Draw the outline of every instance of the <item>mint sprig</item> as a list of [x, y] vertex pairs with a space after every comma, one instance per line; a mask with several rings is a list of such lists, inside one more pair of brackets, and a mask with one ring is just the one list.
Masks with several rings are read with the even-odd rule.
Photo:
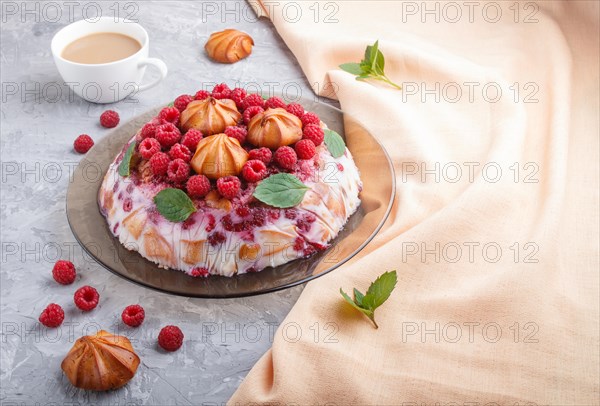
[[154, 202], [159, 213], [168, 220], [174, 222], [181, 222], [186, 220], [190, 215], [196, 211], [196, 209], [193, 203], [186, 193], [179, 189], [171, 188], [164, 189], [154, 196]]
[[135, 141], [132, 141], [126, 151], [120, 164], [119, 163], [118, 171], [119, 175], [123, 176], [124, 177], [128, 177], [130, 174], [130, 168], [132, 156], [135, 149], [136, 143]]
[[391, 81], [384, 73], [385, 60], [383, 55], [378, 46], [378, 40], [372, 45], [366, 47], [364, 58], [360, 63], [345, 63], [339, 66], [343, 70], [357, 76], [356, 80], [374, 79], [382, 81], [400, 90], [402, 89], [401, 86]]
[[287, 208], [295, 206], [303, 200], [304, 195], [309, 188], [300, 181], [296, 176], [286, 173], [279, 173], [270, 176], [259, 183], [253, 194], [254, 197], [262, 202], [274, 207], [281, 208]]
[[334, 158], [338, 158], [342, 156], [345, 152], [346, 146], [342, 137], [338, 133], [334, 131], [329, 129], [324, 129], [324, 141], [329, 151]]
[[364, 295], [354, 287], [353, 292], [354, 300], [340, 288], [340, 293], [347, 302], [370, 319], [376, 328], [379, 328], [374, 317], [375, 310], [383, 304], [388, 299], [396, 285], [397, 281], [397, 275], [395, 270], [390, 272], [386, 272], [377, 278], [370, 286]]

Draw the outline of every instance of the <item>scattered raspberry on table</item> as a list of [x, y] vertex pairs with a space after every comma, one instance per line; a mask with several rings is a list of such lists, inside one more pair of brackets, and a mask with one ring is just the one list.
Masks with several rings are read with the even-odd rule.
[[96, 289], [90, 286], [83, 286], [75, 292], [74, 297], [74, 301], [76, 306], [80, 309], [84, 311], [90, 311], [94, 309], [98, 305], [99, 299], [99, 294]]
[[44, 326], [53, 328], [57, 327], [61, 325], [64, 319], [64, 312], [61, 306], [55, 303], [51, 303], [43, 310], [39, 317], [39, 320]]
[[158, 343], [164, 350], [172, 352], [178, 350], [182, 345], [184, 337], [183, 333], [179, 327], [171, 325], [169, 325], [162, 328], [158, 336]]
[[123, 311], [121, 316], [124, 323], [131, 327], [136, 327], [140, 326], [143, 322], [145, 317], [145, 312], [142, 306], [138, 305], [131, 305], [126, 307]]
[[63, 285], [68, 285], [74, 282], [76, 277], [76, 272], [74, 264], [72, 262], [65, 260], [58, 260], [55, 264], [52, 270], [52, 274], [55, 281]]
[[103, 112], [100, 117], [100, 123], [103, 127], [108, 128], [113, 128], [115, 127], [119, 124], [120, 120], [119, 114], [115, 111], [111, 110], [106, 110], [108, 111]]
[[94, 145], [94, 141], [93, 140], [89, 135], [85, 134], [80, 134], [75, 140], [73, 146], [75, 151], [81, 154], [84, 154], [88, 152], [90, 148]]

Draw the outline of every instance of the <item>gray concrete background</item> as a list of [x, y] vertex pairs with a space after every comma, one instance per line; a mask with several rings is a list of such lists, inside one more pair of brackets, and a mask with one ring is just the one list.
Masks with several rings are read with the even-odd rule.
[[[192, 93], [208, 82], [242, 83], [251, 89], [273, 90], [280, 95], [285, 90], [293, 97], [300, 91], [304, 97], [315, 97], [294, 58], [268, 20], [257, 21], [250, 7], [244, 2], [112, 2], [61, 2], [29, 3], [3, 1], [2, 8], [1, 68], [2, 83], [1, 132], [1, 235], [2, 243], [0, 312], [2, 321], [1, 350], [0, 402], [4, 405], [59, 404], [161, 405], [176, 404], [220, 404], [226, 402], [252, 366], [270, 346], [276, 329], [300, 294], [302, 287], [262, 296], [229, 300], [188, 299], [159, 293], [134, 285], [108, 272], [83, 253], [68, 226], [65, 211], [65, 198], [71, 170], [82, 157], [72, 151], [72, 142], [78, 134], [87, 133], [99, 141], [109, 132], [98, 125], [99, 115], [107, 108], [118, 110], [123, 122], [182, 93]], [[132, 102], [124, 101], [108, 106], [87, 103], [70, 92], [55, 69], [50, 50], [50, 42], [54, 33], [70, 22], [97, 16], [99, 10], [103, 16], [128, 16], [139, 21], [150, 34], [150, 56], [162, 58], [169, 67], [168, 77], [161, 85], [138, 95]], [[60, 369], [60, 362], [78, 337], [96, 332], [100, 328], [129, 336], [142, 361], [138, 373], [125, 388], [105, 393], [86, 392], [72, 387]], [[249, 33], [256, 42], [251, 58], [234, 65], [220, 65], [209, 62], [202, 48], [210, 33], [229, 27], [238, 28]], [[183, 347], [177, 352], [168, 354], [156, 348], [156, 337], [161, 326], [175, 324], [181, 327], [186, 337]], [[100, 306], [88, 313], [78, 312], [72, 301], [73, 291], [86, 284], [96, 287], [101, 295]], [[72, 260], [79, 271], [77, 281], [72, 286], [60, 286], [51, 279], [51, 268], [58, 258]], [[51, 301], [62, 305], [66, 312], [65, 322], [59, 329], [47, 329], [40, 326], [36, 318]], [[120, 322], [120, 313], [124, 307], [139, 302], [146, 310], [146, 321], [140, 329], [130, 329]], [[145, 80], [151, 79], [154, 73], [149, 67]], [[90, 210], [96, 210], [96, 202], [90, 202]]]

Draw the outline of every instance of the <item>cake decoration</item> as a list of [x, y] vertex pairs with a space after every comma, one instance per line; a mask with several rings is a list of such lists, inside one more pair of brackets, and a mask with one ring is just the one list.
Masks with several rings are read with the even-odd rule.
[[291, 145], [302, 139], [302, 121], [295, 116], [282, 108], [270, 108], [254, 116], [248, 124], [248, 134], [247, 139], [250, 144], [259, 147], [265, 147], [273, 149], [277, 149], [278, 147]]
[[201, 131], [204, 136], [223, 133], [226, 127], [231, 126], [235, 126], [241, 117], [241, 116], [234, 101], [229, 99], [223, 99], [219, 100], [212, 97], [202, 100], [196, 100], [189, 103], [186, 108], [181, 114], [180, 119], [182, 130], [186, 131], [193, 128]]
[[236, 138], [230, 137], [223, 133], [204, 138], [197, 144], [196, 151], [191, 161], [191, 165], [195, 172], [206, 176], [210, 179], [215, 180], [227, 176], [236, 175], [240, 174], [244, 165], [248, 159], [248, 153], [241, 147], [239, 142]]

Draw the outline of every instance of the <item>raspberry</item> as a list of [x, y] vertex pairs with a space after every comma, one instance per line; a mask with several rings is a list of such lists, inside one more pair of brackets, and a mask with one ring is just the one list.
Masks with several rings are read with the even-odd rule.
[[64, 319], [64, 312], [61, 306], [55, 303], [51, 303], [43, 310], [39, 317], [39, 320], [44, 326], [53, 328], [57, 327], [61, 325]]
[[280, 218], [281, 214], [279, 210], [275, 209], [269, 209], [267, 215], [268, 213], [268, 217], [272, 220], [277, 220]]
[[238, 109], [241, 109], [243, 104], [242, 104], [244, 99], [247, 95], [247, 93], [244, 89], [240, 88], [236, 88], [231, 91], [230, 98], [231, 99], [235, 102]]
[[319, 117], [315, 114], [311, 112], [308, 112], [303, 115], [302, 115], [301, 119], [303, 126], [306, 126], [312, 124], [316, 125], [320, 125], [320, 121]]
[[216, 85], [213, 89], [212, 93], [212, 97], [216, 99], [225, 99], [230, 97], [231, 93], [231, 91], [227, 84], [223, 83]]
[[264, 209], [259, 208], [255, 208], [252, 213], [253, 217], [252, 220], [252, 224], [257, 227], [261, 227], [265, 225], [266, 219], [266, 214], [264, 210]]
[[188, 177], [190, 168], [188, 164], [184, 160], [180, 159], [176, 159], [172, 161], [168, 164], [167, 176], [170, 180], [175, 183], [180, 183], [185, 181]]
[[96, 289], [90, 286], [84, 286], [77, 290], [74, 295], [74, 301], [76, 306], [80, 309], [84, 311], [89, 311], [95, 308], [98, 304], [99, 299], [99, 295]]
[[314, 156], [316, 152], [316, 148], [314, 142], [309, 139], [302, 139], [296, 143], [295, 147], [295, 151], [299, 159], [310, 159]]
[[211, 214], [207, 214], [207, 225], [205, 228], [206, 232], [210, 232], [213, 231], [216, 225], [216, 221], [213, 215]]
[[162, 328], [158, 336], [158, 343], [164, 350], [172, 352], [178, 350], [182, 345], [184, 336], [183, 333], [179, 327], [171, 325]]
[[203, 100], [208, 98], [209, 96], [210, 98], [210, 94], [208, 91], [204, 90], [200, 90], [195, 94], [194, 99], [197, 100]]
[[180, 112], [181, 112], [186, 109], [188, 104], [195, 99], [190, 95], [180, 95], [174, 100], [173, 104], [176, 109]]
[[291, 103], [287, 105], [286, 110], [288, 112], [300, 118], [304, 115], [304, 110], [303, 106], [297, 103]]
[[316, 146], [321, 145], [324, 139], [324, 132], [321, 127], [317, 125], [309, 124], [304, 127], [303, 132], [303, 139], [311, 140]]
[[242, 107], [243, 109], [247, 109], [252, 106], [264, 107], [264, 101], [261, 96], [255, 93], [247, 96], [243, 99], [242, 103]]
[[196, 223], [196, 221], [193, 217], [189, 217], [189, 218], [182, 222], [182, 229], [187, 230]]
[[107, 128], [111, 128], [115, 127], [119, 124], [120, 120], [119, 114], [115, 111], [111, 110], [106, 110], [108, 111], [103, 112], [100, 117], [100, 123], [103, 127]]
[[304, 215], [296, 221], [296, 225], [298, 229], [304, 232], [308, 232], [310, 229], [312, 224], [316, 219], [316, 218], [313, 214], [309, 213]]
[[266, 173], [266, 166], [262, 161], [258, 160], [248, 160], [244, 165], [242, 169], [242, 174], [245, 180], [249, 182], [257, 182], [261, 180], [265, 177]]
[[166, 148], [170, 147], [178, 142], [180, 138], [181, 134], [178, 128], [174, 124], [170, 123], [166, 123], [157, 127], [156, 132], [156, 138], [162, 146]]
[[198, 143], [203, 137], [203, 135], [199, 130], [191, 128], [193, 129], [188, 130], [183, 137], [181, 143], [188, 148], [189, 151], [194, 152], [195, 152]]
[[238, 216], [242, 217], [245, 217], [249, 215], [250, 213], [248, 206], [238, 206], [235, 208], [235, 212]]
[[281, 168], [286, 169], [292, 169], [297, 161], [297, 156], [295, 151], [291, 147], [287, 146], [282, 146], [277, 149], [274, 157], [275, 161]]
[[123, 311], [121, 316], [124, 323], [131, 327], [136, 327], [140, 326], [143, 322], [145, 317], [145, 312], [142, 306], [138, 305], [128, 305]]
[[294, 247], [293, 245], [294, 250], [298, 251], [302, 251], [303, 250], [305, 245], [304, 243], [304, 239], [300, 237], [297, 237], [294, 241]]
[[154, 175], [158, 176], [166, 174], [169, 166], [170, 160], [167, 154], [162, 152], [158, 152], [151, 157], [149, 161], [151, 170]]
[[272, 97], [265, 101], [265, 108], [286, 108], [286, 104], [281, 98], [277, 97]]
[[155, 125], [151, 123], [146, 123], [142, 128], [140, 134], [140, 138], [143, 139], [150, 138], [154, 138], [155, 136], [156, 127]]
[[74, 282], [76, 277], [76, 271], [74, 266], [72, 262], [64, 260], [58, 260], [55, 264], [52, 270], [52, 274], [55, 281], [63, 285], [68, 285]]
[[266, 164], [270, 163], [272, 158], [272, 153], [270, 149], [265, 147], [254, 149], [253, 149], [249, 151], [249, 159], [252, 160], [259, 160], [265, 163]]
[[211, 185], [209, 179], [204, 175], [195, 175], [191, 176], [187, 182], [186, 187], [189, 195], [193, 197], [202, 197], [209, 193], [211, 189]]
[[196, 267], [191, 270], [191, 276], [196, 277], [207, 277], [209, 274], [209, 272], [207, 268], [203, 267]]
[[264, 110], [262, 107], [258, 106], [251, 106], [245, 110], [243, 114], [243, 119], [246, 124], [248, 124], [253, 117], [258, 114], [262, 113]]
[[75, 140], [73, 144], [74, 150], [79, 153], [84, 154], [88, 152], [90, 148], [94, 145], [94, 142], [90, 136], [86, 134], [80, 134]]
[[191, 158], [191, 153], [189, 149], [185, 146], [181, 144], [177, 144], [173, 145], [169, 151], [169, 155], [171, 159], [175, 160], [176, 159], [180, 159], [186, 162], [189, 162]]
[[218, 232], [213, 232], [215, 233], [210, 234], [208, 238], [208, 241], [211, 246], [216, 246], [221, 244], [225, 242], [226, 238], [222, 233]]
[[245, 127], [237, 126], [228, 126], [230, 127], [226, 127], [224, 133], [228, 136], [238, 140], [240, 144], [243, 144], [245, 140], [247, 135], [247, 131]]
[[139, 145], [138, 149], [141, 156], [145, 159], [149, 159], [156, 153], [161, 151], [161, 146], [159, 142], [154, 138], [145, 138]]
[[241, 184], [240, 180], [235, 176], [226, 176], [228, 177], [219, 178], [217, 181], [217, 189], [220, 194], [225, 198], [230, 200], [234, 198], [238, 194], [240, 190]]
[[174, 107], [164, 107], [159, 113], [158, 117], [165, 122], [176, 124], [178, 122], [180, 113], [178, 109]]
[[123, 210], [126, 212], [130, 212], [132, 208], [132, 202], [131, 198], [126, 198], [123, 203]]

